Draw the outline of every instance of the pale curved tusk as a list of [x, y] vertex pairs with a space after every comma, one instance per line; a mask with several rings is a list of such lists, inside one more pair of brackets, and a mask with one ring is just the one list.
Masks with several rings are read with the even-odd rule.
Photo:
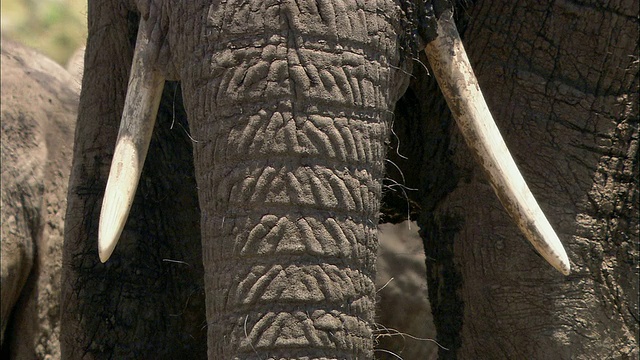
[[164, 76], [151, 64], [157, 50], [147, 37], [146, 22], [141, 18], [138, 32], [130, 76], [121, 123], [102, 205], [99, 223], [98, 242], [98, 251], [101, 262], [106, 262], [111, 255], [121, 235], [130, 210], [146, 157], [158, 109], [164, 84]]
[[438, 37], [426, 46], [425, 52], [432, 67], [437, 81], [460, 129], [467, 143], [473, 150], [488, 175], [495, 192], [500, 200], [526, 237], [540, 254], [561, 273], [568, 275], [570, 271], [570, 264], [566, 253], [559, 239], [532, 194], [516, 165], [489, 111], [472, 69], [452, 18], [452, 12], [442, 14], [438, 24]]

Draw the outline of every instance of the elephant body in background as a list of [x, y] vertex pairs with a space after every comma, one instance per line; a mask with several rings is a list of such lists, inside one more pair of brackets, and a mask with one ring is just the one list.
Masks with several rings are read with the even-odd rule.
[[74, 79], [63, 68], [43, 55], [8, 40], [2, 39], [2, 98], [1, 102], [2, 120], [2, 190], [1, 221], [2, 235], [1, 288], [2, 350], [3, 358], [28, 359], [60, 358], [59, 336], [60, 326], [60, 310], [59, 306], [64, 217], [66, 206], [67, 185], [71, 163], [73, 138], [79, 94], [74, 87]]
[[435, 341], [436, 334], [427, 293], [426, 266], [422, 242], [415, 222], [405, 222], [398, 224], [385, 223], [379, 226], [379, 254], [376, 264], [377, 269], [376, 288], [377, 294], [375, 336], [376, 340], [376, 359], [395, 359], [399, 356], [404, 359], [422, 359], [426, 360], [437, 359], [438, 347]]
[[[438, 91], [410, 55], [410, 30], [397, 2], [348, 2], [348, 9], [340, 2], [263, 2], [167, 3], [138, 1], [138, 6], [107, 1], [89, 3], [89, 36], [72, 174], [69, 190], [64, 262], [62, 352], [67, 358], [205, 357], [209, 331], [209, 358], [294, 358], [310, 348], [314, 358], [371, 358], [372, 334], [368, 326], [372, 322], [375, 227], [383, 191], [378, 182], [384, 174], [386, 143], [392, 118], [400, 141], [399, 155], [409, 156], [409, 165], [393, 158], [406, 177], [407, 186], [421, 189], [411, 196], [425, 240], [431, 301], [443, 358], [537, 358], [606, 357], [612, 348], [623, 347], [622, 356], [638, 351], [629, 320], [635, 313], [621, 310], [607, 324], [624, 336], [607, 336], [607, 341], [581, 336], [583, 318], [575, 318], [571, 303], [585, 315], [592, 310], [610, 309], [606, 300], [587, 299], [596, 280], [576, 229], [585, 194], [567, 185], [592, 186], [595, 166], [562, 146], [555, 134], [574, 135], [571, 145], [592, 155], [623, 148], [630, 175], [637, 174], [633, 131], [638, 112], [630, 100], [637, 85], [637, 66], [627, 57], [635, 51], [627, 35], [598, 54], [614, 53], [627, 73], [610, 75], [625, 87], [611, 99], [627, 98], [628, 112], [604, 101], [601, 108], [557, 96], [572, 96], [585, 79], [561, 72], [572, 65], [559, 45], [544, 47], [556, 37], [539, 37], [555, 14], [577, 14], [576, 33], [599, 20], [603, 27], [587, 30], [594, 39], [608, 39], [606, 29], [618, 28], [612, 18], [632, 22], [634, 18], [606, 9], [572, 9], [562, 12], [547, 4], [537, 13], [534, 4], [475, 4], [464, 34], [486, 31], [491, 40], [477, 41], [470, 55], [492, 59], [494, 46], [497, 65], [479, 65], [480, 79], [493, 79], [489, 99], [507, 130], [506, 137], [522, 136], [515, 151], [545, 208], [550, 209], [579, 271], [567, 280], [552, 272], [529, 248], [506, 241], [517, 234], [487, 191], [489, 186], [468, 161]], [[165, 86], [149, 152], [130, 216], [116, 251], [106, 264], [100, 264], [96, 251], [99, 213], [125, 96], [140, 12], [151, 26], [150, 38], [162, 39], [157, 65], [168, 78], [181, 80]], [[611, 126], [596, 126], [604, 110], [631, 131], [626, 143], [604, 144], [596, 142], [610, 137]], [[554, 129], [559, 105], [586, 111], [587, 123], [561, 122], [586, 137]], [[601, 193], [637, 200], [637, 190], [627, 178]], [[637, 233], [636, 208], [627, 205], [618, 218], [625, 220], [624, 233]], [[541, 169], [527, 166], [528, 155], [542, 152]], [[631, 245], [617, 264], [627, 264], [638, 255]], [[566, 168], [576, 176], [559, 181], [549, 176]], [[412, 84], [392, 114], [393, 105], [407, 85], [413, 67]], [[597, 247], [621, 238], [594, 238], [590, 244]], [[625, 294], [633, 294], [628, 278], [618, 284]], [[555, 75], [570, 86], [548, 86]], [[591, 53], [588, 43], [574, 53]], [[519, 113], [509, 113], [516, 97]], [[632, 273], [621, 270], [605, 280]], [[601, 68], [590, 63], [585, 75]], [[625, 295], [621, 300], [633, 304], [633, 295]], [[503, 90], [512, 97], [493, 98]], [[493, 16], [509, 9], [510, 15]], [[566, 159], [559, 165], [548, 160]]]

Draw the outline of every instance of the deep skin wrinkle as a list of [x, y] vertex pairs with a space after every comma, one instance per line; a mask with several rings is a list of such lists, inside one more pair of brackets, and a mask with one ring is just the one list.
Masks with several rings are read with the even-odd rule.
[[346, 11], [335, 4], [316, 7], [314, 2], [272, 4], [259, 1], [237, 6], [204, 3], [187, 10], [187, 18], [205, 20], [183, 25], [196, 27], [182, 33], [196, 36], [168, 41], [189, 53], [179, 64], [185, 99], [192, 134], [199, 140], [193, 147], [201, 210], [210, 358], [288, 356], [292, 354], [335, 357], [373, 357], [374, 283], [378, 213], [389, 123], [395, 102], [407, 85], [409, 71], [400, 67], [397, 5], [388, 1], [369, 8], [370, 3], [348, 5], [363, 8]]

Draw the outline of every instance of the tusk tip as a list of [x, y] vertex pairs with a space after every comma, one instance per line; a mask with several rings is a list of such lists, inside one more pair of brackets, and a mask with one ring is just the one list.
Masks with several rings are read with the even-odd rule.
[[567, 256], [565, 252], [563, 257], [558, 259], [557, 263], [552, 265], [565, 276], [569, 275], [571, 271], [570, 268], [570, 264]]
[[101, 216], [98, 234], [98, 254], [101, 262], [104, 263], [110, 258], [118, 242], [124, 226], [124, 222], [126, 221], [126, 214], [122, 215], [122, 214], [117, 218], [110, 217], [104, 215], [114, 215], [110, 212], [104, 210]]
[[538, 250], [545, 260], [565, 276], [570, 274], [570, 262], [567, 253], [555, 232], [551, 229], [549, 224], [545, 221], [549, 230], [546, 234], [546, 236], [542, 236], [534, 241], [529, 240]]
[[106, 261], [110, 258], [110, 254], [105, 253], [107, 252], [99, 251], [99, 257], [102, 264], [106, 263]]
[[[98, 254], [101, 262], [104, 263], [110, 258], [114, 250], [117, 243], [113, 236], [106, 236], [101, 232], [100, 232], [98, 244]], [[103, 240], [108, 239], [110, 240]]]
[[555, 259], [555, 261], [549, 261], [550, 264], [557, 270], [561, 273], [566, 276], [570, 274], [570, 265], [568, 259]]

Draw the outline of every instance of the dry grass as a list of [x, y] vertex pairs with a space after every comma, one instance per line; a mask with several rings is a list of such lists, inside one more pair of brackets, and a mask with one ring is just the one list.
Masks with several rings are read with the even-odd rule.
[[36, 49], [63, 65], [77, 48], [84, 44], [86, 39], [86, 0], [1, 0], [1, 24], [2, 36], [9, 38]]

